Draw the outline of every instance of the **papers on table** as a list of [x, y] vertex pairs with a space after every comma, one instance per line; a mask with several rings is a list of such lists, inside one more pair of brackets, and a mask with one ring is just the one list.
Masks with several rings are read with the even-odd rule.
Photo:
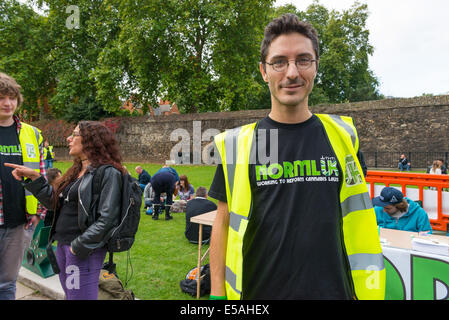
[[449, 256], [449, 244], [445, 243], [432, 239], [413, 238], [412, 241], [412, 250], [430, 253], [441, 255]]

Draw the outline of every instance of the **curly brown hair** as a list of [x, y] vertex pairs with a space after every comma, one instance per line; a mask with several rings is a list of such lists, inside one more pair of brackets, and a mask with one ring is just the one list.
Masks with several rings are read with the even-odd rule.
[[[128, 173], [121, 162], [121, 157], [119, 149], [119, 145], [114, 133], [101, 123], [96, 121], [80, 121], [78, 124], [83, 151], [90, 163], [90, 167], [97, 168], [103, 165], [111, 165], [123, 174]], [[70, 183], [78, 178], [78, 176], [82, 169], [82, 162], [80, 158], [76, 157], [73, 162], [73, 164], [62, 177], [58, 178], [54, 183], [55, 187], [54, 198], [55, 209], [57, 207], [59, 195], [66, 187]]]

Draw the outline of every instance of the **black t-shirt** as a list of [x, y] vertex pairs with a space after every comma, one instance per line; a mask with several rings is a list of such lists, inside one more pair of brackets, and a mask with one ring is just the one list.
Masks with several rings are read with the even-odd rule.
[[[339, 201], [339, 192], [342, 172], [319, 117], [313, 115], [309, 120], [298, 124], [285, 124], [276, 122], [267, 117], [260, 121], [256, 129], [256, 150], [262, 150], [260, 157], [271, 156], [262, 145], [258, 146], [261, 134], [266, 134], [267, 150], [270, 150], [270, 130], [277, 130], [279, 144], [276, 163], [261, 164], [258, 156], [255, 164], [250, 164], [249, 173], [253, 205], [243, 243], [242, 299], [352, 299], [353, 293], [349, 264], [344, 249]], [[226, 202], [226, 191], [222, 165], [218, 165], [209, 195], [218, 200]], [[265, 133], [258, 131], [266, 128]]]
[[4, 166], [4, 163], [11, 163], [21, 165], [23, 164], [22, 153], [21, 147], [17, 132], [17, 125], [14, 121], [14, 124], [7, 127], [0, 126], [0, 178], [2, 186], [3, 201], [2, 202], [5, 222], [4, 226], [10, 228], [26, 223], [26, 216], [25, 193], [24, 189], [20, 181], [16, 180], [12, 175], [13, 168]]
[[[197, 197], [187, 202], [186, 209], [186, 220], [185, 235], [187, 239], [191, 242], [197, 243], [199, 236], [199, 225], [190, 221], [191, 218], [217, 209], [216, 204], [209, 200], [204, 198], [199, 198]], [[203, 226], [203, 232], [202, 237], [203, 241], [210, 239], [211, 229], [213, 229], [209, 226]]]
[[57, 216], [54, 238], [56, 240], [60, 243], [66, 245], [70, 244], [74, 239], [81, 235], [81, 231], [79, 227], [78, 220], [78, 188], [80, 183], [80, 179], [77, 179], [69, 184], [64, 190], [62, 194], [64, 200]]

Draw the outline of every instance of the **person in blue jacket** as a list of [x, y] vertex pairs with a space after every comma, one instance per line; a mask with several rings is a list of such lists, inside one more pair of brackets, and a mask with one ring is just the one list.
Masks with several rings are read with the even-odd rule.
[[169, 220], [174, 218], [170, 214], [170, 209], [173, 202], [173, 195], [177, 195], [177, 189], [176, 187], [179, 182], [179, 176], [176, 170], [166, 165], [155, 173], [151, 179], [151, 183], [155, 193], [154, 197], [153, 208], [153, 214], [152, 219], [157, 220], [160, 212], [162, 208], [160, 197], [162, 193], [166, 193], [165, 214], [165, 220]]
[[383, 228], [403, 230], [404, 231], [420, 232], [427, 231], [431, 234], [432, 230], [428, 216], [424, 209], [416, 202], [408, 198], [403, 196], [402, 192], [393, 187], [385, 187], [381, 192], [380, 196], [373, 198], [372, 201], [375, 210], [378, 226]]

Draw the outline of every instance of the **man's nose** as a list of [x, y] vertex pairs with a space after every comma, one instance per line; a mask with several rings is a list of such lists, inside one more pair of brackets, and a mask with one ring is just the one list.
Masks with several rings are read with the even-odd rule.
[[286, 75], [288, 78], [293, 79], [297, 78], [299, 76], [299, 72], [296, 66], [296, 61], [292, 60], [290, 61], [289, 62], [287, 68]]

